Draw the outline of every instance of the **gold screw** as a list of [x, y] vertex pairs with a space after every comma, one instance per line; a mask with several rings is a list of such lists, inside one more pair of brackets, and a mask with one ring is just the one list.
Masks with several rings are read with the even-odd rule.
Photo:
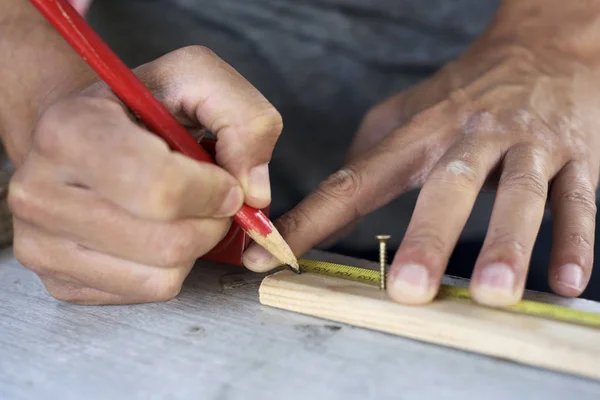
[[392, 236], [388, 235], [377, 235], [376, 238], [379, 242], [379, 248], [380, 252], [379, 256], [380, 266], [380, 289], [385, 291], [386, 285], [386, 241]]

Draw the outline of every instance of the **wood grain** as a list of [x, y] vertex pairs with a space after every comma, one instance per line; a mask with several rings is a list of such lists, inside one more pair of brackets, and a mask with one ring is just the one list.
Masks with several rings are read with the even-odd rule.
[[526, 364], [593, 378], [600, 379], [600, 330], [596, 329], [497, 310], [476, 305], [472, 302], [450, 299], [437, 300], [428, 306], [405, 306], [392, 301], [383, 290], [363, 283], [306, 273], [301, 275], [296, 275], [288, 271], [282, 271], [265, 278], [259, 290], [260, 302], [266, 305], [415, 339], [510, 360]]

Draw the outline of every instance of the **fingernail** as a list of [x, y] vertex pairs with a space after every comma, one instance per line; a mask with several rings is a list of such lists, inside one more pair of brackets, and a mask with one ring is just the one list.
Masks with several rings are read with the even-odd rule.
[[558, 282], [563, 285], [577, 290], [582, 290], [583, 286], [583, 269], [579, 266], [575, 264], [566, 264], [558, 269], [556, 277]]
[[253, 243], [243, 255], [243, 261], [245, 266], [249, 269], [256, 272], [262, 272], [267, 271], [278, 266], [279, 263], [277, 261], [269, 252], [259, 245]]
[[515, 275], [513, 269], [508, 266], [508, 265], [500, 263], [494, 263], [485, 267], [480, 274], [478, 281], [480, 286], [487, 286], [496, 290], [503, 291], [514, 291]]
[[390, 285], [390, 294], [396, 301], [407, 303], [420, 303], [430, 301], [433, 295], [429, 280], [429, 272], [423, 265], [411, 263], [399, 266], [397, 272], [392, 275]]
[[238, 210], [242, 206], [244, 198], [244, 193], [240, 186], [236, 186], [230, 190], [226, 197], [221, 206], [221, 213], [228, 216], [234, 215]]
[[514, 270], [506, 264], [500, 263], [495, 263], [485, 266], [478, 276], [471, 284], [471, 293], [476, 301], [481, 304], [494, 307], [507, 306], [514, 304], [520, 299], [520, 293], [515, 289], [516, 280]]
[[270, 180], [268, 164], [262, 164], [251, 169], [249, 174], [248, 183], [248, 191], [247, 195], [256, 199], [270, 202], [271, 198]]

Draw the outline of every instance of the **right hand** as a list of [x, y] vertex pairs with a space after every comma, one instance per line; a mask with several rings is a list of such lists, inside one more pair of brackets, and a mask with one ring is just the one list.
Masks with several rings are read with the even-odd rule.
[[233, 216], [244, 203], [261, 209], [270, 203], [268, 163], [282, 127], [281, 117], [271, 104], [247, 81], [211, 51], [201, 47], [188, 47], [171, 53], [134, 71], [177, 119], [190, 129], [207, 129], [217, 136], [217, 166], [198, 162], [170, 150], [165, 142], [136, 123], [125, 107], [103, 83], [99, 82], [76, 95], [56, 102], [43, 111], [35, 129], [30, 151], [18, 168], [10, 184], [8, 199], [14, 220], [14, 254], [21, 263], [38, 274], [50, 294], [59, 300], [83, 304], [114, 304], [165, 301], [176, 296], [196, 260], [214, 247], [227, 233]]

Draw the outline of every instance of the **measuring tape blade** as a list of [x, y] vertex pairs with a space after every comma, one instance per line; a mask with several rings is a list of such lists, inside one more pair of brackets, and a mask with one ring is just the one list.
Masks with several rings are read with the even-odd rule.
[[[529, 300], [522, 300], [514, 305], [509, 307], [495, 308], [497, 309], [549, 319], [593, 327], [600, 328], [600, 314], [576, 310], [557, 305]], [[340, 264], [322, 261], [303, 259], [299, 261], [302, 271], [312, 273], [360, 282], [370, 285], [379, 286], [380, 280], [380, 272], [373, 270]], [[467, 288], [445, 285], [441, 285], [437, 299], [449, 298], [467, 301], [473, 301]]]

